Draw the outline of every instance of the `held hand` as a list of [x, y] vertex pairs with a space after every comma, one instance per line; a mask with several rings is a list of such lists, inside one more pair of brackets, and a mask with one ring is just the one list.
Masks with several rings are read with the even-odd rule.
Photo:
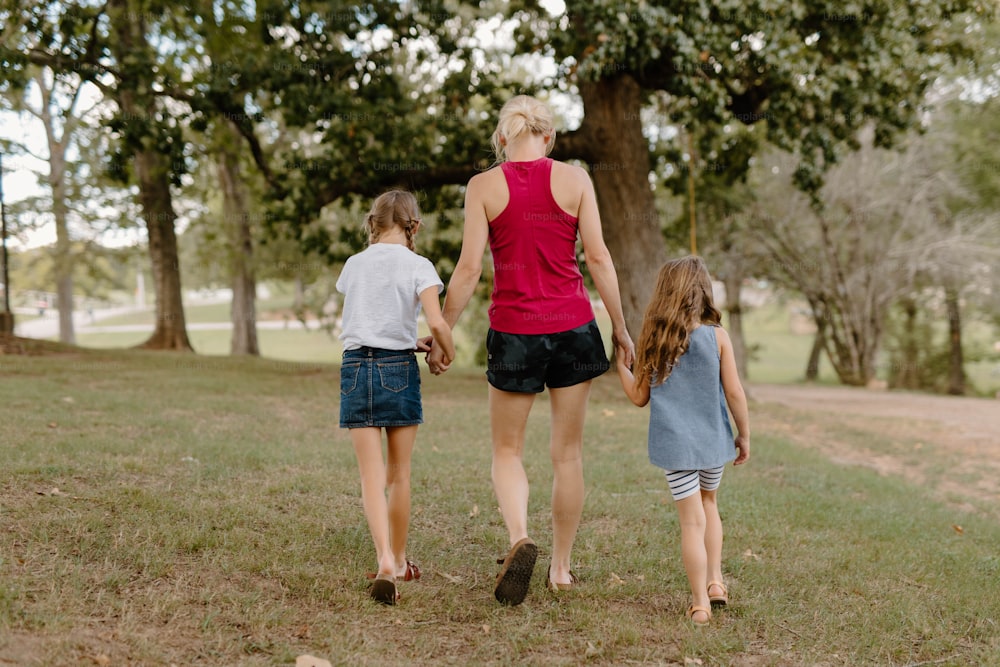
[[431, 346], [426, 356], [426, 360], [430, 370], [433, 375], [439, 375], [447, 371], [450, 367], [451, 360], [446, 359], [445, 352], [441, 346]]
[[616, 355], [619, 361], [624, 363], [624, 365], [630, 369], [634, 361], [635, 353], [634, 344], [627, 330], [623, 328], [612, 332], [612, 339], [616, 349]]
[[432, 349], [433, 343], [433, 339], [432, 335], [417, 339], [416, 352], [428, 352]]
[[749, 459], [750, 453], [750, 444], [748, 436], [739, 435], [735, 439], [735, 445], [738, 451], [736, 459], [734, 461], [734, 465], [739, 465], [744, 463]]

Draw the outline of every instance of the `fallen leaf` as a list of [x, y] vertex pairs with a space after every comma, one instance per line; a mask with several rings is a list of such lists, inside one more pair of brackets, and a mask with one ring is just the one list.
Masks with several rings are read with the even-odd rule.
[[57, 428], [57, 426], [58, 426], [56, 422], [51, 422], [46, 426], [51, 429]]
[[489, 635], [491, 631], [491, 626], [488, 624], [484, 624], [481, 626], [482, 630], [485, 635]]
[[953, 523], [952, 527], [954, 531], [958, 534], [964, 534], [964, 530], [960, 525], [954, 524]]
[[590, 657], [598, 654], [600, 651], [592, 641], [587, 641], [587, 646], [585, 654], [588, 657]]
[[744, 559], [760, 560], [760, 558], [757, 554], [753, 553], [751, 549], [747, 549], [743, 554]]
[[439, 571], [435, 571], [436, 573], [445, 578], [452, 583], [457, 584], [461, 583], [461, 578]]
[[603, 416], [608, 417], [612, 417], [616, 415], [615, 411], [608, 409], [603, 409], [602, 412]]
[[612, 585], [621, 585], [625, 583], [624, 580], [615, 573], [612, 572], [610, 575], [609, 582]]
[[301, 655], [296, 658], [295, 667], [332, 667], [332, 665], [329, 661], [309, 655]]
[[39, 495], [48, 496], [62, 496], [66, 495], [65, 493], [60, 491], [57, 487], [53, 487], [53, 488], [47, 491], [39, 491], [35, 492]]
[[69, 404], [73, 404], [76, 400], [72, 397], [67, 396], [62, 398], [62, 401]]
[[685, 665], [704, 665], [703, 661], [699, 658], [695, 658], [685, 657], [684, 662]]
[[439, 453], [440, 451], [437, 446], [432, 446], [432, 451], [436, 453]]
[[474, 504], [472, 509], [469, 514], [470, 517], [474, 517], [478, 515], [479, 513], [479, 509], [477, 504]]
[[111, 664], [111, 659], [105, 654], [99, 654], [93, 657], [92, 659], [95, 664], [104, 666]]

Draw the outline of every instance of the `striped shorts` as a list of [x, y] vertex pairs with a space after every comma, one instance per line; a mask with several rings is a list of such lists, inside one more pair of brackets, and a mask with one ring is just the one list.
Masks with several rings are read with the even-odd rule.
[[711, 491], [718, 489], [724, 469], [724, 465], [719, 467], [703, 470], [695, 470], [665, 471], [666, 476], [674, 502], [688, 497], [702, 490]]

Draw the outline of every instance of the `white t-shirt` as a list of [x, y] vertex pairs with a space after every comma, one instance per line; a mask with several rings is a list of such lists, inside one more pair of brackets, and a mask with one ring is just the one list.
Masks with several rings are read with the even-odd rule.
[[400, 244], [376, 243], [347, 260], [336, 285], [337, 290], [345, 295], [341, 338], [345, 350], [358, 348], [364, 346], [394, 350], [413, 350], [417, 342], [417, 319], [420, 309], [419, 294], [430, 287], [437, 286], [439, 294], [445, 287], [431, 262]]

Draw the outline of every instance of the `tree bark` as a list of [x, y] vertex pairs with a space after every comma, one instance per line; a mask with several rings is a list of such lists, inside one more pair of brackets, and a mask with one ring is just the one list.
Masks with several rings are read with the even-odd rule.
[[143, 13], [128, 0], [109, 0], [108, 14], [117, 39], [112, 42], [115, 60], [129, 65], [123, 67], [115, 97], [126, 122], [141, 123], [146, 127], [132, 137], [134, 145], [134, 172], [139, 188], [139, 198], [147, 228], [149, 249], [156, 295], [156, 316], [154, 333], [138, 347], [150, 349], [192, 351], [192, 347], [188, 338], [183, 307], [174, 213], [170, 188], [171, 165], [168, 156], [158, 149], [154, 136], [157, 114], [156, 101], [152, 94], [152, 82], [144, 79], [143, 74], [150, 74], [143, 67], [131, 64], [143, 60], [154, 63], [155, 57], [149, 57], [151, 49], [147, 39]]
[[34, 78], [41, 95], [41, 103], [38, 109], [28, 109], [31, 113], [41, 120], [46, 134], [49, 172], [47, 178], [52, 198], [52, 212], [56, 229], [56, 241], [53, 259], [56, 287], [60, 343], [75, 344], [75, 335], [73, 319], [74, 306], [73, 289], [73, 272], [74, 260], [68, 226], [68, 211], [66, 173], [66, 153], [70, 135], [73, 131], [76, 121], [73, 112], [79, 89], [75, 90], [65, 116], [60, 136], [53, 113], [53, 92], [57, 86], [55, 74], [50, 87], [43, 72], [39, 72]]
[[135, 154], [135, 168], [139, 183], [140, 199], [147, 228], [148, 241], [155, 291], [156, 318], [154, 332], [140, 347], [148, 349], [189, 351], [193, 350], [186, 332], [185, 314], [183, 309], [178, 252], [174, 223], [176, 218], [172, 205], [172, 198], [169, 187], [169, 167], [163, 155], [149, 150], [141, 150]]
[[742, 314], [741, 295], [743, 279], [742, 262], [737, 260], [731, 263], [730, 267], [722, 274], [726, 297], [726, 310], [728, 321], [727, 333], [729, 333], [733, 348], [734, 357], [740, 377], [745, 384], [748, 380], [748, 362], [742, 322]]
[[66, 199], [65, 164], [65, 146], [54, 148], [50, 141], [49, 163], [50, 167], [49, 182], [52, 192], [52, 210], [56, 228], [56, 241], [54, 261], [59, 322], [59, 338], [62, 343], [75, 344], [75, 335], [73, 319], [74, 307], [74, 297], [73, 272], [74, 260], [68, 226], [68, 207]]
[[814, 318], [815, 323], [817, 327], [807, 364], [804, 379], [808, 382], [814, 382], [818, 380], [819, 366], [821, 362], [822, 354], [825, 348], [826, 324], [825, 320]]
[[221, 121], [216, 131], [220, 132], [221, 145], [217, 158], [217, 170], [223, 194], [223, 208], [224, 226], [231, 240], [231, 274], [233, 294], [231, 309], [232, 332], [231, 355], [259, 355], [255, 308], [256, 284], [253, 266], [253, 249], [246, 193], [239, 164], [239, 156], [236, 152], [240, 139], [228, 121]]
[[947, 393], [954, 395], [964, 395], [966, 387], [966, 378], [964, 370], [964, 358], [962, 344], [961, 310], [958, 290], [952, 287], [945, 287], [945, 301], [947, 312], [949, 331], [949, 368]]
[[630, 334], [636, 339], [641, 329], [644, 311], [651, 295], [655, 276], [667, 256], [666, 244], [663, 237], [649, 180], [650, 164], [649, 142], [643, 134], [640, 113], [643, 102], [643, 92], [631, 76], [624, 74], [618, 77], [581, 82], [579, 87], [586, 114], [578, 133], [587, 153], [579, 156], [588, 162], [594, 184], [606, 242], [616, 266], [625, 317]]
[[[900, 358], [890, 374], [890, 387], [911, 390], [917, 390], [922, 388], [922, 379], [919, 372], [920, 362], [920, 348], [921, 342], [917, 331], [918, 319], [918, 308], [915, 299], [911, 297], [904, 297], [901, 301], [904, 319]], [[929, 344], [930, 340], [923, 343]]]

